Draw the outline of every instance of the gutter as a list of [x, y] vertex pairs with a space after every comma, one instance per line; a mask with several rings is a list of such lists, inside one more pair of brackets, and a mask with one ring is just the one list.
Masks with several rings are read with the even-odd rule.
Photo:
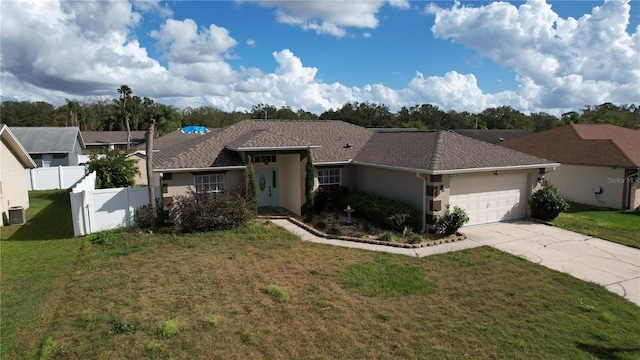
[[154, 169], [153, 172], [161, 173], [164, 172], [180, 173], [181, 172], [193, 172], [195, 171], [200, 172], [205, 171], [210, 172], [214, 172], [224, 170], [239, 170], [246, 169], [246, 166], [242, 165], [243, 166], [238, 166], [216, 167], [194, 168], [184, 168]]
[[503, 170], [521, 170], [538, 169], [542, 167], [548, 167], [555, 168], [560, 166], [560, 163], [545, 163], [530, 165], [504, 166], [491, 167], [473, 168], [442, 170], [435, 170], [412, 168], [407, 168], [394, 166], [360, 162], [354, 161], [353, 164], [393, 170], [416, 172], [423, 174], [440, 175], [458, 173], [484, 172], [488, 171]]

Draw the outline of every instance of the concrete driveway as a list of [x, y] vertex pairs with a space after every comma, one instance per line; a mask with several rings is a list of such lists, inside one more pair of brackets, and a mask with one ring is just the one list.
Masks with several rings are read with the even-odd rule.
[[516, 221], [463, 228], [462, 232], [467, 235], [468, 239], [479, 244], [491, 246], [498, 249], [527, 259], [549, 268], [569, 274], [577, 278], [604, 286], [608, 290], [622, 296], [640, 306], [640, 250], [589, 236], [576, 233], [555, 227], [527, 221]]

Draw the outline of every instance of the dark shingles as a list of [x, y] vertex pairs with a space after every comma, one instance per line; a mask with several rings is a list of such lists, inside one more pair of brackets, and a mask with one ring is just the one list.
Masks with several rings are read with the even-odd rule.
[[525, 130], [503, 129], [456, 129], [452, 131], [458, 134], [469, 137], [486, 142], [490, 143], [495, 144], [506, 141], [529, 135], [531, 133]]
[[[120, 144], [127, 144], [127, 131], [81, 131], [83, 138], [86, 145]], [[144, 143], [146, 139], [146, 131], [131, 131], [132, 142], [134, 145], [137, 144]]]
[[356, 158], [356, 162], [361, 163], [408, 169], [437, 171], [473, 169], [482, 168], [526, 166], [542, 165], [552, 163], [547, 160], [515, 151], [446, 131], [426, 132], [422, 131], [410, 132], [388, 132], [376, 133], [359, 154]]
[[79, 129], [76, 127], [9, 127], [12, 132], [28, 153], [32, 154], [51, 153], [69, 153], [73, 152], [76, 145], [76, 140], [81, 138]]

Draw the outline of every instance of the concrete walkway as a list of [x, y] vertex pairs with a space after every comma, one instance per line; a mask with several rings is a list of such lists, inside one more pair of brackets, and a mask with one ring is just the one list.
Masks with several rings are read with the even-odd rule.
[[640, 249], [633, 248], [554, 227], [527, 221], [506, 222], [465, 228], [461, 231], [469, 238], [466, 240], [427, 247], [410, 249], [322, 238], [310, 233], [285, 219], [271, 219], [273, 223], [300, 236], [302, 240], [332, 245], [421, 257], [466, 249], [486, 245], [521, 257], [549, 268], [569, 274], [579, 279], [592, 282], [603, 286], [610, 291], [620, 295], [640, 306]]

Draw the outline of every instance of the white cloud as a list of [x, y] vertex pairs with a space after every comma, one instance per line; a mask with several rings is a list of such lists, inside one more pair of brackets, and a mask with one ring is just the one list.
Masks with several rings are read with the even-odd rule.
[[531, 0], [517, 7], [507, 2], [496, 2], [480, 7], [464, 7], [457, 4], [448, 9], [442, 9], [432, 4], [426, 7], [425, 12], [435, 15], [435, 22], [431, 30], [435, 36], [456, 41], [490, 59], [495, 63], [517, 73], [522, 90], [521, 95], [531, 104], [531, 108], [577, 108], [587, 104], [598, 104], [604, 101], [637, 102], [638, 88], [640, 82], [638, 28], [632, 36], [625, 31], [629, 21], [630, 7], [628, 1], [608, 0], [603, 5], [594, 7], [591, 14], [587, 14], [577, 19], [572, 18], [562, 19], [554, 12], [551, 5], [542, 0]]
[[[402, 9], [409, 9], [409, 0], [392, 0], [388, 1], [382, 0], [356, 1], [291, 1], [269, 0], [256, 0], [260, 5], [266, 7], [276, 8], [276, 17], [279, 22], [300, 27], [304, 30], [312, 30], [319, 34], [327, 34], [343, 38], [346, 34], [346, 28], [352, 27], [359, 28], [377, 28], [379, 24], [377, 13], [383, 6], [388, 5]], [[236, 0], [241, 2], [246, 0]], [[254, 2], [252, 0], [245, 1]]]

